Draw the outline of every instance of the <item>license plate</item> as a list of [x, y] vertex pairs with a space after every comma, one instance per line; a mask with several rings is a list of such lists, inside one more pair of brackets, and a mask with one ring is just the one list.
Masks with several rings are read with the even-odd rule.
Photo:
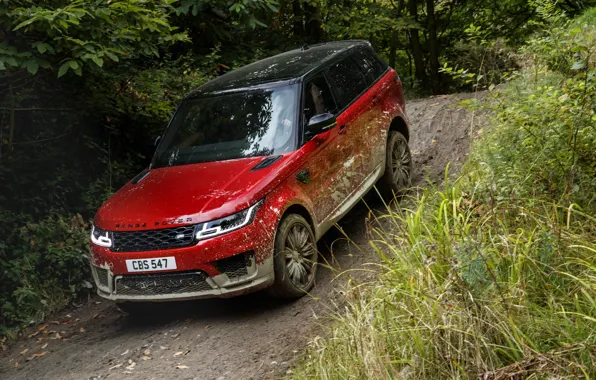
[[153, 271], [170, 270], [177, 269], [175, 257], [163, 257], [161, 258], [139, 259], [130, 260], [126, 260], [126, 264], [128, 272], [136, 272]]

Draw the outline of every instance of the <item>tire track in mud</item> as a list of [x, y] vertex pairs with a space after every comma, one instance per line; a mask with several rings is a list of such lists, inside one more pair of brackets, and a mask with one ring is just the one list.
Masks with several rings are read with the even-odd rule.
[[[322, 333], [323, 316], [330, 313], [341, 300], [341, 290], [346, 278], [336, 278], [331, 270], [322, 268], [317, 275], [317, 284], [312, 295], [293, 302], [274, 301], [258, 293], [233, 299], [197, 301], [179, 304], [158, 305], [153, 313], [141, 321], [128, 318], [109, 303], [94, 297], [84, 306], [61, 313], [48, 321], [45, 329], [38, 331], [43, 325], [32, 328], [23, 338], [7, 344], [6, 352], [0, 351], [0, 378], [5, 379], [89, 379], [257, 379], [282, 377], [311, 337]], [[456, 94], [407, 102], [407, 112], [412, 123], [410, 143], [415, 163], [413, 186], [424, 187], [427, 179], [436, 183], [442, 180], [446, 164], [451, 161], [450, 172], [455, 172], [465, 161], [468, 153], [470, 125], [482, 119], [463, 109], [451, 106], [461, 100], [472, 98], [474, 94]], [[375, 260], [367, 245], [366, 226], [368, 210], [361, 202], [339, 224], [354, 244], [348, 243], [337, 230], [331, 229], [318, 244], [324, 258], [338, 271], [354, 268]], [[367, 204], [377, 212], [382, 212], [382, 204], [373, 193], [366, 196]]]

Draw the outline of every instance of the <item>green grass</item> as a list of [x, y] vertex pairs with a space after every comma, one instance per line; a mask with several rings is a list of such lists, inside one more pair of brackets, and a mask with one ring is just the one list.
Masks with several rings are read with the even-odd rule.
[[327, 336], [312, 340], [306, 353], [293, 370], [295, 379], [397, 379], [475, 378], [490, 379], [527, 378], [596, 378], [596, 154], [596, 115], [596, 73], [592, 53], [596, 53], [594, 23], [579, 30], [568, 25], [551, 28], [546, 36], [531, 41], [523, 53], [528, 62], [502, 92], [494, 95], [488, 105], [492, 110], [491, 126], [483, 131], [458, 179], [426, 190], [400, 209], [389, 208], [374, 230], [370, 244], [380, 257], [378, 278], [371, 283], [347, 285], [346, 294], [347, 308], [334, 316]]

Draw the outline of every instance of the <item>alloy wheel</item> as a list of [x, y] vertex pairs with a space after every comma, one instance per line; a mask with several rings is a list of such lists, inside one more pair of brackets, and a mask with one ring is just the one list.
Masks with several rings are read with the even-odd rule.
[[393, 145], [392, 149], [391, 158], [392, 178], [394, 183], [396, 184], [401, 188], [409, 187], [410, 183], [411, 159], [411, 155], [406, 142], [398, 138]]
[[316, 264], [314, 260], [316, 251], [314, 239], [305, 226], [300, 223], [294, 223], [289, 229], [285, 241], [284, 251], [286, 266], [286, 272], [293, 284], [297, 287], [302, 288], [306, 288], [312, 281], [315, 273], [314, 268]]

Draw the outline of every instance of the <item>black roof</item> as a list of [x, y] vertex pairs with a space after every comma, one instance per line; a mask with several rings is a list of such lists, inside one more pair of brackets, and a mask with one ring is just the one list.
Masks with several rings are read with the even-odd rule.
[[359, 40], [346, 40], [319, 44], [293, 50], [260, 60], [227, 73], [208, 82], [192, 92], [189, 97], [197, 96], [250, 87], [273, 82], [289, 81], [293, 79], [300, 79], [336, 56], [356, 46], [370, 46], [369, 41]]

